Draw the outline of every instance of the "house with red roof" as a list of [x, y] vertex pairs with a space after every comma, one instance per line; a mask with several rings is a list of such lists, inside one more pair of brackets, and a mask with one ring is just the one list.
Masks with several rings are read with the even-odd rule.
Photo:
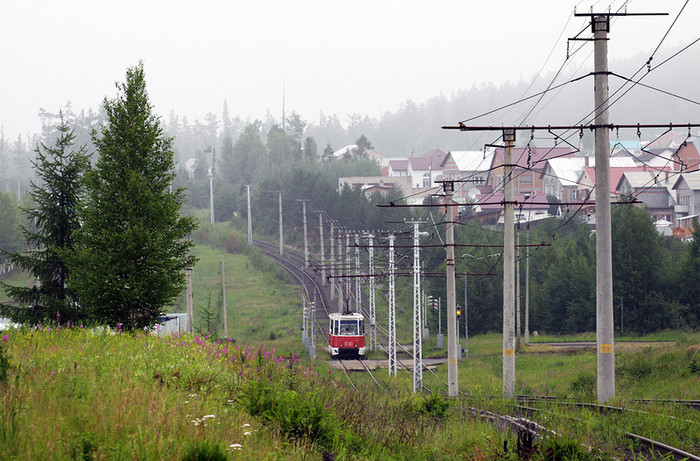
[[[516, 194], [527, 194], [533, 192], [544, 195], [543, 174], [548, 159], [558, 158], [573, 157], [577, 155], [578, 151], [569, 147], [529, 147], [514, 148], [514, 188]], [[488, 182], [495, 190], [502, 191], [504, 186], [505, 154], [505, 148], [497, 148], [494, 152]]]
[[417, 188], [427, 188], [437, 186], [434, 182], [436, 178], [442, 174], [442, 163], [447, 153], [438, 149], [434, 149], [425, 156], [421, 157], [410, 157], [408, 160], [408, 175], [411, 176], [413, 186]]

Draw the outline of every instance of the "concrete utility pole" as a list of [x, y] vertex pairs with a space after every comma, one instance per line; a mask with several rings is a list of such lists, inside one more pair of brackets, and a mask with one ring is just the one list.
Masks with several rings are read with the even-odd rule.
[[253, 240], [252, 235], [252, 231], [251, 208], [251, 202], [250, 185], [246, 185], [247, 193], [247, 224], [248, 240], [248, 244], [252, 246]]
[[515, 285], [516, 291], [516, 351], [521, 351], [521, 284], [520, 261], [520, 256], [521, 252], [520, 247], [520, 216], [517, 220], [516, 243], [516, 281]]
[[526, 261], [525, 274], [525, 328], [524, 337], [525, 345], [529, 345], [529, 279], [529, 245], [530, 241], [529, 237], [530, 233], [530, 227], [529, 212], [528, 214], [528, 221], [526, 231], [526, 254], [525, 259]]
[[419, 225], [419, 221], [412, 222], [414, 228], [413, 237], [413, 253], [414, 257], [413, 264], [413, 344], [414, 363], [413, 372], [413, 390], [414, 394], [423, 391], [422, 378], [422, 315], [420, 301], [420, 268]]
[[507, 129], [502, 131], [505, 145], [504, 178], [505, 195], [504, 200], [504, 271], [503, 294], [503, 363], [502, 367], [504, 395], [509, 398], [514, 397], [515, 383], [515, 357], [514, 338], [515, 334], [514, 321], [515, 309], [514, 276], [514, 178], [513, 151], [515, 143], [515, 130]]
[[225, 256], [222, 251], [221, 265], [222, 269], [222, 287], [223, 309], [224, 335], [227, 339], [229, 335], [228, 333], [227, 310], [226, 294], [225, 273]]
[[454, 208], [453, 206], [454, 182], [443, 182], [445, 195], [446, 213], [446, 277], [447, 299], [447, 325], [448, 347], [448, 397], [456, 397], [458, 394], [458, 337], [456, 311], [455, 263], [454, 246]]
[[336, 262], [335, 257], [334, 225], [334, 221], [330, 221], [330, 234], [329, 238], [330, 244], [330, 262], [329, 260], [331, 281], [330, 286], [330, 299], [333, 300], [335, 295], [336, 287], [336, 279], [334, 276], [336, 275], [335, 266]]
[[611, 213], [610, 200], [609, 139], [609, 124], [608, 101], [609, 97], [608, 78], [608, 34], [610, 23], [610, 15], [592, 16], [594, 36], [595, 135], [596, 181], [595, 187], [596, 239], [596, 315], [597, 337], [597, 397], [599, 402], [605, 402], [615, 397], [613, 303], [612, 263]]
[[394, 245], [395, 237], [392, 233], [389, 237], [389, 343], [388, 347], [389, 355], [389, 376], [396, 376], [396, 335], [395, 312], [395, 260]]
[[325, 254], [324, 230], [323, 229], [323, 217], [322, 212], [318, 212], [319, 220], [319, 228], [320, 232], [319, 243], [320, 247], [321, 269], [321, 276], [322, 286], [326, 286], [327, 282], [326, 281]]
[[314, 291], [314, 299], [313, 303], [311, 307], [310, 332], [311, 335], [310, 340], [310, 356], [311, 360], [316, 360], [316, 338], [315, 334], [316, 314], [316, 300], [317, 298], [316, 291]]
[[279, 227], [279, 255], [283, 255], [284, 240], [283, 229], [283, 225], [282, 202], [282, 193], [283, 192], [279, 191]]
[[342, 314], [343, 310], [344, 294], [343, 285], [346, 281], [342, 278], [345, 274], [343, 263], [343, 240], [342, 229], [339, 228], [338, 235], [337, 243], [338, 251], [338, 259], [339, 269], [336, 275], [341, 275], [338, 279], [337, 285], [338, 297], [338, 312]]
[[359, 235], [355, 234], [354, 239], [355, 237], [355, 307], [354, 312], [361, 313], [361, 280], [360, 275], [361, 271], [360, 268]]
[[213, 183], [213, 165], [209, 176], [210, 188], [210, 223], [213, 224], [215, 223], [214, 208], [214, 204]]
[[369, 246], [368, 250], [369, 282], [368, 299], [370, 323], [369, 334], [370, 339], [369, 344], [370, 351], [374, 351], [376, 348], [376, 318], [375, 295], [374, 259], [374, 235], [370, 233], [368, 236]]
[[309, 268], [309, 260], [308, 237], [307, 227], [306, 210], [306, 200], [301, 200], [302, 204], [303, 221], [304, 243], [304, 264], [305, 268]]
[[[345, 274], [350, 275], [352, 264], [352, 257], [350, 253], [350, 233], [346, 231], [346, 246], [345, 251], [346, 257], [346, 261], [345, 268], [346, 266]], [[345, 277], [345, 294], [348, 298], [348, 309], [350, 312], [354, 312], [351, 301], [352, 300], [351, 291], [351, 282], [350, 277]]]
[[194, 329], [193, 300], [193, 289], [192, 284], [193, 280], [193, 268], [188, 268], [186, 271], [186, 298], [187, 320], [187, 330], [190, 334], [194, 333]]

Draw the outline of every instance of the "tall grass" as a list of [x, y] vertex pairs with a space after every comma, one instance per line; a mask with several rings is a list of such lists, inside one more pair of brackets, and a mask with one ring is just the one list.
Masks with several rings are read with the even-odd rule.
[[[332, 372], [303, 363], [296, 354], [280, 356], [274, 350], [188, 336], [156, 337], [147, 335], [88, 331], [80, 328], [44, 327], [7, 332], [6, 346], [11, 364], [10, 376], [0, 392], [0, 458], [43, 459], [186, 459], [199, 453], [219, 453], [258, 459], [283, 457], [292, 459], [317, 458], [323, 450], [334, 453], [337, 459], [409, 457], [447, 459], [443, 452], [465, 456], [478, 452], [489, 453], [487, 438], [504, 441], [509, 437], [479, 423], [468, 433], [480, 432], [482, 444], [471, 441], [447, 447], [459, 434], [442, 435], [451, 421], [449, 407], [401, 392], [382, 394], [348, 389]], [[442, 442], [435, 445], [432, 438], [439, 437]]]

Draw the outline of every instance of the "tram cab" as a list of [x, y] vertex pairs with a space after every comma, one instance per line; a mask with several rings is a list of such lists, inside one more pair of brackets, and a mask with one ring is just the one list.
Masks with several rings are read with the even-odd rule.
[[329, 352], [332, 357], [345, 356], [361, 356], [365, 354], [365, 341], [364, 316], [358, 313], [333, 313], [329, 315]]

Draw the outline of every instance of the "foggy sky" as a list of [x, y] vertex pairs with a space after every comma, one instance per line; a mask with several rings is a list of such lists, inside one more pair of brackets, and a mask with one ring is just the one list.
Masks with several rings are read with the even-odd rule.
[[[395, 111], [407, 98], [417, 102], [485, 82], [527, 81], [536, 75], [552, 50], [545, 72], [555, 72], [566, 58], [566, 40], [586, 27], [588, 19], [572, 17], [574, 6], [580, 11], [618, 9], [624, 2], [510, 0], [481, 2], [456, 0], [429, 3], [415, 0], [361, 0], [349, 2], [322, 0], [140, 1], [50, 0], [3, 1], [0, 17], [0, 123], [7, 139], [39, 130], [38, 108], [54, 112], [71, 100], [74, 111], [98, 108], [104, 98], [116, 95], [115, 82], [124, 80], [126, 68], [143, 60], [150, 98], [156, 112], [166, 120], [171, 111], [192, 121], [212, 112], [219, 117], [226, 98], [231, 116], [263, 119], [267, 111], [280, 118], [284, 86], [287, 112], [294, 110], [310, 121], [317, 121], [320, 113], [336, 114], [345, 122], [346, 114], [355, 113], [377, 117], [385, 111]], [[613, 21], [609, 47], [611, 59], [652, 52], [686, 0], [629, 0], [627, 12], [669, 12], [668, 17], [626, 17]], [[665, 46], [677, 46], [700, 36], [700, 4], [691, 2], [665, 41]], [[592, 46], [572, 59], [592, 59]]]

